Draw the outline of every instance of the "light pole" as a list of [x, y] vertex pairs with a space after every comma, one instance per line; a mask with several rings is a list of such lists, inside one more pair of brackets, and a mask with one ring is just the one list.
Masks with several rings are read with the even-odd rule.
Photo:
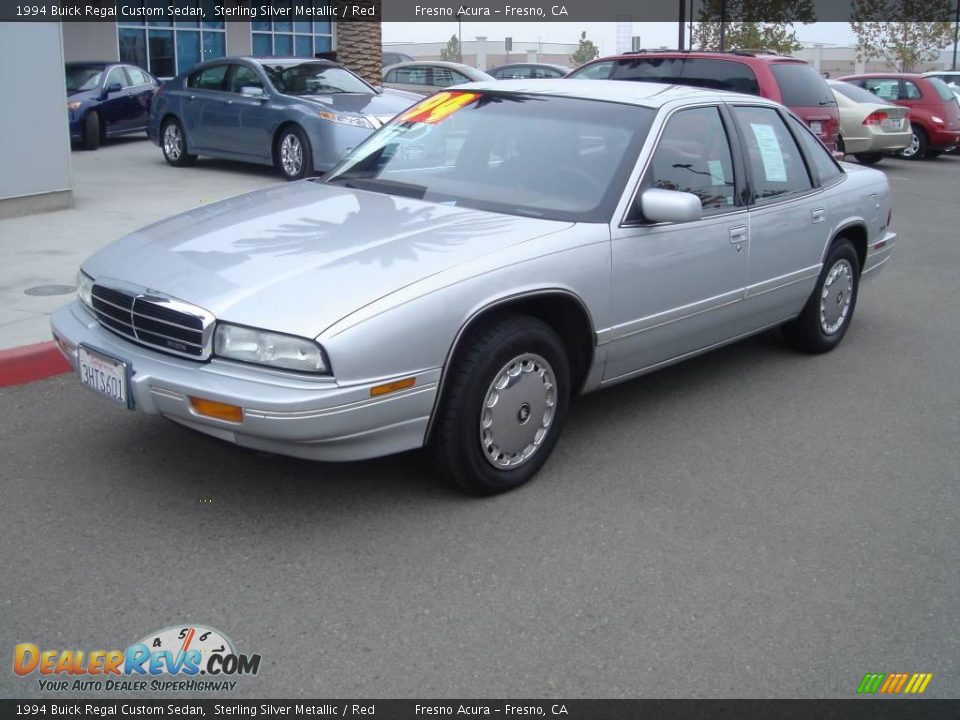
[[462, 40], [462, 15], [458, 12], [456, 16], [458, 24], [458, 44], [459, 62], [463, 63]]
[[686, 0], [678, 0], [679, 4], [678, 33], [678, 50], [683, 51], [685, 48], [685, 22]]
[[726, 0], [720, 0], [720, 30], [719, 49], [721, 52], [725, 50], [725, 28], [726, 6]]
[[958, 40], [960, 38], [960, 0], [957, 0], [957, 6], [955, 10], [954, 26], [954, 36], [952, 62], [951, 69], [956, 72], [957, 68]]

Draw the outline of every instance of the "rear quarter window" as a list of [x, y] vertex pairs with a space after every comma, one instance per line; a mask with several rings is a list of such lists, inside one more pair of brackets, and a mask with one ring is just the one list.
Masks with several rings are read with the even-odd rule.
[[942, 101], [952, 101], [956, 99], [956, 97], [953, 92], [946, 83], [939, 79], [931, 77], [926, 79], [928, 82]]
[[781, 92], [783, 104], [792, 107], [815, 107], [837, 104], [826, 82], [811, 66], [804, 63], [771, 63], [771, 69]]
[[744, 63], [724, 60], [713, 60], [692, 58], [685, 60], [682, 75], [682, 84], [760, 96], [759, 83], [753, 70]]

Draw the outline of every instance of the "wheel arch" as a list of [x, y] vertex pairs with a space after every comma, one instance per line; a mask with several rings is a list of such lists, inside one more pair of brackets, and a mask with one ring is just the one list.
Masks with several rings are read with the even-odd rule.
[[854, 221], [842, 226], [836, 230], [826, 247], [823, 256], [824, 261], [832, 246], [840, 239], [846, 239], [851, 241], [856, 251], [861, 272], [866, 261], [868, 241], [868, 233], [866, 225], [861, 221]]
[[458, 330], [444, 360], [443, 366], [436, 396], [425, 436], [425, 444], [430, 440], [437, 412], [443, 399], [452, 362], [463, 346], [463, 341], [478, 324], [499, 314], [513, 312], [537, 318], [552, 328], [557, 334], [565, 348], [570, 361], [573, 395], [581, 390], [593, 364], [596, 353], [596, 338], [595, 325], [585, 302], [570, 290], [558, 288], [546, 288], [539, 290], [528, 291], [491, 301], [472, 313]]
[[293, 127], [298, 128], [309, 141], [309, 136], [303, 126], [294, 120], [287, 119], [279, 123], [272, 133], [271, 146], [271, 162], [276, 168], [279, 164], [279, 143], [281, 135], [285, 129]]

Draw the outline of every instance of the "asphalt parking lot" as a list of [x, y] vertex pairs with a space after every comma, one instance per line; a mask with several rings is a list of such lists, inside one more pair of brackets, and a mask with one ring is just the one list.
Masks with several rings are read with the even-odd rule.
[[[960, 603], [960, 357], [956, 313], [960, 307], [959, 156], [924, 162], [884, 160], [895, 197], [893, 224], [901, 239], [889, 268], [862, 292], [851, 329], [837, 352], [813, 358], [788, 350], [775, 331], [575, 402], [561, 442], [539, 478], [512, 494], [485, 500], [468, 499], [440, 484], [420, 453], [355, 464], [319, 464], [254, 454], [193, 433], [160, 418], [119, 411], [81, 388], [71, 375], [0, 391], [0, 459], [4, 496], [0, 508], [0, 568], [4, 587], [0, 619], [6, 639], [54, 648], [122, 648], [153, 630], [182, 623], [204, 623], [226, 632], [243, 652], [263, 655], [260, 675], [240, 681], [235, 696], [291, 697], [851, 697], [865, 672], [932, 672], [928, 697], [960, 696], [960, 643], [955, 616]], [[0, 672], [0, 696], [40, 696], [35, 678], [22, 679]]]

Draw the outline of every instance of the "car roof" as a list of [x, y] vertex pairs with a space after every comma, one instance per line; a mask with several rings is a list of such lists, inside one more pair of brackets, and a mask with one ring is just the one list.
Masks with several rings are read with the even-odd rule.
[[436, 67], [440, 67], [463, 70], [478, 70], [477, 68], [461, 63], [446, 61], [422, 60], [414, 60], [395, 64], [389, 67], [395, 68], [418, 65]]
[[885, 78], [908, 79], [922, 79], [923, 75], [916, 73], [888, 72], [876, 72], [842, 76], [836, 79], [845, 80], [854, 78], [859, 79], [880, 79]]
[[66, 67], [80, 68], [84, 67], [91, 68], [100, 68], [102, 69], [110, 66], [122, 64], [130, 64], [128, 63], [121, 63], [118, 61], [73, 61], [65, 63]]
[[544, 67], [562, 70], [571, 70], [571, 67], [558, 64], [537, 62], [517, 62], [515, 63], [507, 63], [490, 68], [490, 70], [494, 70], [506, 68], [521, 67]]
[[234, 57], [218, 58], [222, 61], [225, 60], [229, 61], [244, 60], [256, 63], [262, 65], [270, 64], [281, 65], [296, 65], [308, 62], [340, 67], [338, 63], [325, 58], [292, 57], [290, 56], [238, 56]]
[[515, 79], [477, 82], [458, 85], [446, 89], [457, 89], [546, 95], [632, 104], [650, 108], [658, 108], [674, 101], [705, 102], [716, 102], [743, 100], [758, 104], [777, 106], [777, 103], [757, 96], [688, 86], [644, 81], [568, 79]]
[[717, 51], [699, 50], [693, 51], [664, 49], [666, 50], [647, 50], [631, 51], [608, 56], [592, 61], [634, 59], [645, 57], [666, 57], [727, 60], [745, 62], [756, 60], [767, 63], [777, 62], [807, 64], [804, 60], [776, 54], [771, 52], [738, 50], [726, 51]]

